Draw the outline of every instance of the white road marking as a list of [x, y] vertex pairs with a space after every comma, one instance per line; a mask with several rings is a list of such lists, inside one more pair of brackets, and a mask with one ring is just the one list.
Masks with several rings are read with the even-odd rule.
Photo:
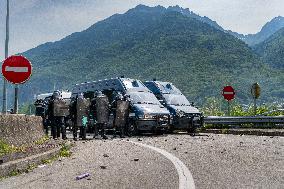
[[223, 92], [223, 94], [234, 94], [234, 92]]
[[148, 148], [157, 152], [161, 154], [171, 161], [174, 165], [178, 173], [179, 179], [179, 189], [195, 189], [195, 186], [193, 178], [191, 173], [184, 163], [175, 156], [164, 150], [159, 148], [148, 145], [141, 143], [130, 141], [126, 141], [140, 146]]
[[28, 67], [14, 67], [6, 66], [5, 69], [6, 72], [24, 72], [24, 73], [28, 72]]

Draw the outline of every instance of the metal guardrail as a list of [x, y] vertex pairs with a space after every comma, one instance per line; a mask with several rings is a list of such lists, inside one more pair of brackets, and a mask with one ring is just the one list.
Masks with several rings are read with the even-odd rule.
[[229, 124], [233, 125], [240, 124], [259, 123], [267, 123], [280, 124], [284, 124], [284, 116], [259, 116], [241, 117], [232, 117], [214, 116], [209, 116], [204, 118], [204, 123], [209, 124]]

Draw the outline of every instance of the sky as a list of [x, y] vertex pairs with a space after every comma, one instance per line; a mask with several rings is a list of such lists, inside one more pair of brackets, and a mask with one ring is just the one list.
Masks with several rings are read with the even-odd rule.
[[[9, 55], [22, 52], [35, 47], [46, 42], [55, 41], [59, 40], [72, 33], [84, 30], [98, 21], [102, 20], [116, 13], [123, 13], [139, 4], [144, 4], [150, 6], [154, 6], [161, 5], [166, 7], [171, 6], [178, 5], [184, 8], [188, 8], [192, 11], [201, 16], [206, 16], [215, 21], [226, 30], [230, 30], [244, 34], [256, 33], [260, 30], [262, 26], [276, 16], [284, 16], [284, 0], [175, 0], [86, 0], [10, 0], [10, 32]], [[5, 32], [6, 0], [0, 0], [0, 60], [4, 60]]]

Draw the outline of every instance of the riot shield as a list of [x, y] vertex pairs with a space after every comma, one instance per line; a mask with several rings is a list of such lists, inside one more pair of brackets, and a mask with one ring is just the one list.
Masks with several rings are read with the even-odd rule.
[[115, 124], [116, 127], [121, 127], [125, 126], [129, 115], [129, 101], [125, 101], [119, 100], [115, 103], [117, 103], [116, 111]]
[[76, 108], [77, 112], [76, 116], [77, 114], [76, 121], [76, 125], [80, 127], [82, 126], [86, 126], [86, 125], [88, 121], [87, 119], [88, 119], [90, 103], [90, 100], [88, 99], [83, 99], [79, 98], [77, 99]]
[[101, 124], [108, 123], [109, 117], [109, 101], [107, 97], [108, 96], [100, 96], [96, 97], [96, 119], [97, 123]]
[[54, 103], [53, 106], [53, 115], [56, 116], [63, 116], [65, 117], [69, 115], [69, 103], [65, 101], [62, 99], [56, 99], [52, 102]]

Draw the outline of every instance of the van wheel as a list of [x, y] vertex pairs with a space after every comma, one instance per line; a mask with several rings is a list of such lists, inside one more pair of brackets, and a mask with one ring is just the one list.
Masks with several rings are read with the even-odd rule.
[[134, 123], [130, 123], [127, 127], [127, 136], [131, 137], [137, 135], [138, 131], [137, 132], [137, 127]]

